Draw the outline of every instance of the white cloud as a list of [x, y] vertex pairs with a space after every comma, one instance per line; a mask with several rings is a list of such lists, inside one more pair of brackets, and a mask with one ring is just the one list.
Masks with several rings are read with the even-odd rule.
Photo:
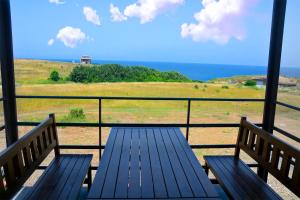
[[97, 11], [90, 7], [86, 6], [83, 8], [83, 12], [86, 18], [86, 20], [96, 25], [100, 26], [101, 22], [100, 24], [100, 18], [97, 14]]
[[211, 40], [215, 42], [221, 44], [227, 44], [232, 37], [238, 40], [243, 40], [245, 37], [245, 31], [243, 26], [242, 19], [250, 5], [258, 0], [202, 0], [203, 9], [199, 12], [193, 15], [197, 22], [196, 24], [191, 23], [191, 24], [184, 23], [181, 27], [181, 36], [184, 38], [191, 37], [195, 41], [202, 41], [202, 42]]
[[53, 38], [48, 41], [48, 45], [51, 46], [54, 44], [55, 40]]
[[57, 4], [57, 5], [61, 4], [65, 4], [65, 2], [61, 0], [49, 0], [50, 3]]
[[117, 7], [112, 4], [110, 4], [110, 10], [112, 21], [117, 22], [126, 21], [127, 19], [127, 17], [123, 14], [121, 12], [118, 7]]
[[56, 37], [59, 40], [63, 42], [65, 46], [72, 48], [76, 47], [78, 43], [82, 42], [87, 39], [87, 35], [78, 28], [74, 28], [69, 26], [63, 27], [65, 28], [60, 29]]
[[113, 21], [118, 21], [117, 19], [122, 19], [122, 22], [123, 21], [129, 17], [136, 17], [140, 19], [140, 23], [143, 24], [153, 21], [158, 15], [175, 7], [184, 4], [185, 0], [138, 0], [137, 2], [129, 5], [125, 7], [123, 14], [120, 12], [119, 8], [113, 6], [113, 8], [111, 5], [111, 14], [112, 12], [112, 7], [114, 12], [114, 13], [118, 15], [119, 16], [115, 18], [117, 20], [114, 20], [114, 17], [113, 13], [112, 15]]

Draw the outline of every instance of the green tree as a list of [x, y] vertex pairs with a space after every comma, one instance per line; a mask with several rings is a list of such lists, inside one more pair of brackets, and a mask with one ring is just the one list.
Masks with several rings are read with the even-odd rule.
[[149, 68], [141, 66], [123, 66], [116, 64], [103, 64], [105, 65], [82, 66], [77, 66], [70, 72], [69, 79], [74, 82], [88, 83], [95, 82], [160, 82], [158, 81], [167, 82], [191, 82], [191, 80], [181, 74], [177, 72], [162, 72]]
[[246, 86], [256, 86], [256, 81], [254, 80], [248, 80], [243, 84]]
[[60, 80], [60, 76], [58, 71], [54, 70], [50, 73], [50, 78], [49, 79], [53, 81], [57, 81]]

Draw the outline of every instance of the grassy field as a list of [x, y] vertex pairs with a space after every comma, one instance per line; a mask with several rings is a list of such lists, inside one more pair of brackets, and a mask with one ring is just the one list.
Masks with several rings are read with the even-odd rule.
[[[70, 63], [65, 63], [31, 60], [16, 60], [15, 64], [16, 88], [17, 95], [34, 95], [95, 96], [130, 96], [153, 97], [205, 97], [228, 98], [264, 98], [264, 89], [252, 87], [245, 87], [240, 84], [229, 84], [228, 79], [207, 83], [113, 83], [79, 84], [68, 82], [55, 83], [48, 80], [50, 72], [55, 69], [60, 73], [62, 77], [66, 77], [75, 65]], [[103, 100], [102, 122], [153, 123], [186, 123], [187, 102], [157, 101], [131, 101]], [[17, 99], [18, 121], [40, 121], [44, 118], [51, 112], [55, 113], [59, 122], [69, 121], [78, 122], [98, 122], [98, 100], [45, 100]], [[263, 103], [241, 102], [192, 102], [191, 115], [191, 123], [238, 123], [241, 116], [247, 116], [251, 121], [259, 123], [262, 121]], [[235, 128], [221, 128], [199, 129], [191, 129], [190, 144], [217, 144], [234, 143], [237, 131]], [[98, 128], [65, 128], [60, 129], [61, 144], [98, 144]], [[276, 122], [281, 127], [295, 133], [299, 133], [299, 126], [300, 114], [291, 110], [280, 107], [278, 107]], [[278, 98], [295, 105], [300, 105], [300, 100], [299, 90], [281, 90]], [[86, 117], [85, 119], [67, 119], [68, 114], [72, 108], [82, 108]], [[28, 130], [28, 127], [19, 127], [22, 135]], [[103, 139], [106, 140], [109, 129], [105, 129]], [[199, 157], [207, 152], [205, 151], [197, 151]]]

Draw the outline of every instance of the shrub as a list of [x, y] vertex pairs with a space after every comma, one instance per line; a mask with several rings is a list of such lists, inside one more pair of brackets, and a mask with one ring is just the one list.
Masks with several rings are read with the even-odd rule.
[[224, 85], [223, 84], [222, 89], [229, 89], [229, 86]]
[[86, 117], [82, 108], [71, 108], [68, 114], [69, 115], [64, 116], [63, 120], [64, 122], [75, 121], [83, 121], [87, 118]]
[[72, 108], [69, 113], [69, 116], [74, 119], [85, 119], [85, 117], [86, 117], [82, 108]]
[[50, 75], [49, 79], [53, 81], [57, 81], [60, 80], [60, 76], [58, 71], [54, 70], [50, 73]]
[[198, 85], [194, 85], [195, 90], [196, 89], [199, 89], [199, 86]]
[[209, 87], [205, 84], [204, 87], [205, 88]]
[[256, 86], [256, 81], [254, 80], [248, 80], [246, 81], [245, 81], [244, 85], [247, 86]]

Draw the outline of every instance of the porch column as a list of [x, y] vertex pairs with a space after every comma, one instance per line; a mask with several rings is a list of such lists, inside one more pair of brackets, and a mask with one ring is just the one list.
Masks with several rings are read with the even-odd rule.
[[[264, 110], [263, 119], [263, 129], [273, 134], [274, 123], [276, 111], [276, 107], [278, 88], [281, 60], [282, 47], [284, 30], [285, 16], [287, 0], [274, 0], [273, 9], [272, 23], [269, 52], [268, 68], [266, 89], [265, 96]], [[258, 175], [266, 181], [267, 179], [267, 172], [260, 167], [258, 170]]]
[[15, 94], [15, 89], [14, 66], [14, 59], [13, 54], [12, 35], [11, 18], [10, 7], [10, 0], [0, 0], [0, 61], [1, 65], [2, 87], [3, 100], [4, 116], [5, 124], [6, 142], [8, 146], [15, 142], [18, 138], [17, 117], [16, 103]]

